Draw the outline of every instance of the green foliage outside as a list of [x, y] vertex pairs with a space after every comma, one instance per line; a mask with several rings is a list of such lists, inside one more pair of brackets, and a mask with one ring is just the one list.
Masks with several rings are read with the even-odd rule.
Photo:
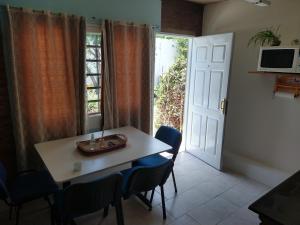
[[155, 109], [156, 111], [154, 125], [157, 130], [161, 125], [168, 125], [182, 131], [183, 118], [184, 106], [185, 90], [186, 76], [187, 63], [188, 45], [188, 39], [184, 38], [174, 38], [177, 43], [177, 56], [174, 64], [170, 67], [168, 71], [161, 75], [159, 82], [155, 88], [154, 92], [155, 94]]
[[[96, 88], [100, 86], [100, 77], [96, 75], [90, 75], [92, 74], [100, 74], [101, 72], [101, 65], [99, 62], [95, 62], [89, 61], [90, 62], [86, 62], [86, 74], [91, 74], [86, 77], [86, 87], [89, 88], [95, 88], [93, 89], [87, 89], [86, 93], [88, 102], [87, 103], [87, 112], [90, 113], [99, 113], [100, 111], [100, 102], [94, 100], [99, 100], [100, 98], [100, 88]], [[101, 42], [101, 35], [100, 35], [96, 33], [88, 33], [86, 36], [86, 59], [89, 60], [100, 60], [101, 58], [100, 47], [99, 49]], [[98, 46], [98, 48], [96, 47], [91, 47], [94, 46]]]

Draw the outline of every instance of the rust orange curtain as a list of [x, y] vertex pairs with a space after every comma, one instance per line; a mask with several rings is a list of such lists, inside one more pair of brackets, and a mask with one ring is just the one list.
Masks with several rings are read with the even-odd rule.
[[33, 146], [36, 143], [49, 140], [77, 135], [84, 132], [85, 120], [84, 67], [85, 22], [82, 17], [72, 16], [61, 14], [52, 14], [48, 12], [40, 12], [6, 7], [4, 18], [2, 23], [3, 33], [6, 34], [5, 41], [6, 50], [5, 54], [12, 112], [14, 120], [15, 135], [18, 165], [22, 168], [32, 167], [38, 162], [36, 153]]
[[133, 126], [147, 133], [151, 133], [151, 110], [153, 94], [152, 89], [153, 69], [153, 36], [152, 27], [145, 25], [139, 25], [128, 23], [105, 21], [103, 26], [103, 48], [104, 52], [103, 87], [103, 118], [104, 128], [114, 128], [129, 125]]

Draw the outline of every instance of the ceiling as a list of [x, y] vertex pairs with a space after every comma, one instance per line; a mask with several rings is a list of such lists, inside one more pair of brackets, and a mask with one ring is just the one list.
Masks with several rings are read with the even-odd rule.
[[203, 4], [207, 4], [211, 3], [225, 1], [223, 0], [187, 0], [190, 1], [197, 3]]

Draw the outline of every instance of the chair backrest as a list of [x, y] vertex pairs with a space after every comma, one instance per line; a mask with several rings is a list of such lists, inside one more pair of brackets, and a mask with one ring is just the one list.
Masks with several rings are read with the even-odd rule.
[[125, 191], [125, 193], [123, 193], [125, 197], [129, 197], [130, 195], [135, 194], [142, 192], [149, 191], [153, 189], [159, 185], [164, 185], [170, 174], [174, 165], [173, 160], [170, 159], [163, 163], [162, 164], [149, 167], [150, 166], [138, 166], [133, 168], [130, 173], [128, 178], [128, 182], [126, 183], [126, 187], [124, 187]]
[[80, 183], [72, 185], [65, 189], [62, 194], [62, 210], [63, 216], [69, 219], [95, 212], [107, 206], [111, 203], [115, 203], [117, 201], [121, 201], [121, 193], [122, 181], [123, 179], [121, 173], [116, 173], [118, 174], [113, 174], [88, 183]]
[[174, 128], [166, 126], [161, 126], [158, 130], [155, 135], [155, 138], [171, 146], [172, 146], [172, 150], [167, 151], [175, 156], [173, 158], [174, 161], [176, 157], [180, 147], [182, 139], [182, 135], [179, 131]]
[[9, 196], [9, 195], [6, 185], [7, 173], [5, 168], [3, 164], [0, 161], [0, 199], [6, 201], [8, 200]]

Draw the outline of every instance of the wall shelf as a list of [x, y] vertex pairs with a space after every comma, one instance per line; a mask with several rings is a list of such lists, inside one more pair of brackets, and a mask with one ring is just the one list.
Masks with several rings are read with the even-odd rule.
[[292, 73], [283, 73], [269, 72], [253, 71], [249, 71], [250, 74], [256, 74], [261, 75], [274, 76], [276, 77], [276, 81], [274, 87], [274, 93], [278, 92], [282, 92], [289, 93], [294, 95], [294, 97], [298, 97], [300, 94], [300, 74]]

